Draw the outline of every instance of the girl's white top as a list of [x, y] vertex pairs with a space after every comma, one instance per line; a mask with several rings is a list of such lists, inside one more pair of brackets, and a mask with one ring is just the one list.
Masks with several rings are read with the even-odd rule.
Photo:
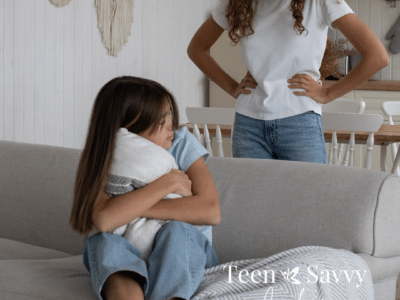
[[[238, 98], [236, 104], [236, 112], [257, 119], [270, 120], [288, 117], [311, 111], [321, 114], [321, 105], [309, 97], [292, 95], [295, 89], [289, 89], [287, 80], [298, 73], [307, 74], [317, 81], [321, 78], [319, 71], [326, 46], [328, 27], [332, 27], [332, 22], [347, 14], [354, 13], [344, 0], [305, 0], [303, 14], [304, 18], [302, 22], [307, 31], [300, 35], [294, 30], [294, 19], [289, 8], [291, 0], [259, 0], [253, 23], [254, 34], [240, 40], [242, 58], [248, 69], [258, 83], [257, 89], [252, 90], [252, 94], [241, 94]], [[220, 0], [212, 14], [214, 20], [225, 30], [229, 29], [225, 11], [228, 0]]]

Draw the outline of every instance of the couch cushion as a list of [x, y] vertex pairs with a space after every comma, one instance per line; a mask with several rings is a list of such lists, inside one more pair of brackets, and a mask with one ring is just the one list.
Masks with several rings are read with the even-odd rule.
[[0, 260], [30, 259], [47, 259], [62, 258], [72, 256], [64, 252], [36, 246], [20, 242], [7, 239], [0, 238]]
[[32, 260], [6, 260], [0, 261], [0, 299], [9, 300], [29, 300], [46, 299], [69, 300], [84, 300], [96, 299], [93, 290], [89, 274], [86, 270], [83, 264], [81, 255], [64, 258], [42, 260], [38, 259]]

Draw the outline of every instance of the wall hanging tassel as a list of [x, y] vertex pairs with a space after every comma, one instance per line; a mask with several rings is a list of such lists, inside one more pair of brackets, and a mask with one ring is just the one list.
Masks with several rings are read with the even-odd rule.
[[133, 21], [133, 16], [134, 0], [95, 0], [95, 6], [97, 10], [97, 22], [98, 28], [102, 37], [103, 44], [105, 45], [108, 54], [112, 56], [117, 56], [117, 53], [121, 51], [124, 45], [126, 44], [131, 33], [131, 29]]
[[389, 45], [389, 51], [394, 54], [396, 54], [400, 53], [400, 15], [397, 20], [386, 35], [386, 39], [391, 41]]
[[63, 7], [67, 5], [72, 1], [70, 0], [49, 0], [51, 4], [52, 4], [57, 7]]

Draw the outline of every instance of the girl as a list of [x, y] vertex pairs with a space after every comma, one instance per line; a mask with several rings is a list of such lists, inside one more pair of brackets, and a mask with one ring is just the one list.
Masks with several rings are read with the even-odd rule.
[[[174, 157], [166, 150], [170, 148], [169, 144], [158, 145], [147, 139], [139, 135], [129, 132], [127, 128], [120, 128], [116, 135], [116, 140], [111, 168], [108, 178], [106, 191], [111, 197], [123, 194], [142, 187], [174, 169], [178, 169]], [[142, 259], [147, 260], [150, 254], [156, 233], [168, 220], [150, 219], [139, 217], [128, 224], [113, 230], [111, 233], [121, 235], [134, 245], [140, 252]], [[209, 227], [198, 226], [206, 235], [211, 241], [211, 231], [208, 237], [207, 235]], [[173, 194], [168, 194], [165, 199], [181, 197], [181, 195]], [[172, 119], [170, 111], [166, 118]], [[173, 133], [167, 138], [172, 139]], [[169, 107], [173, 107], [170, 102]], [[185, 196], [192, 196], [190, 194]]]
[[[158, 83], [144, 79], [132, 77], [119, 77], [108, 82], [97, 95], [92, 113], [86, 144], [82, 153], [77, 173], [73, 205], [70, 222], [73, 228], [80, 233], [89, 233], [93, 227], [99, 231], [88, 239], [84, 251], [84, 263], [91, 274], [93, 286], [99, 299], [171, 299], [190, 299], [200, 283], [204, 274], [205, 269], [217, 265], [218, 261], [208, 238], [193, 225], [217, 225], [220, 221], [220, 210], [218, 196], [215, 185], [204, 161], [208, 153], [188, 131], [185, 127], [177, 130], [179, 117], [174, 97]], [[182, 171], [175, 169], [143, 187], [112, 198], [105, 191], [114, 151], [117, 133], [120, 128], [124, 128], [168, 150], [173, 156]], [[132, 221], [139, 217], [168, 220], [173, 220], [162, 227], [157, 233], [150, 256], [146, 262], [140, 258], [140, 252], [124, 238], [108, 232]], [[159, 201], [170, 193], [175, 193], [186, 197]]]
[[[389, 59], [385, 49], [373, 32], [356, 16], [344, 0], [221, 0], [209, 19], [201, 26], [194, 36], [188, 48], [189, 57], [208, 77], [236, 99], [236, 112], [232, 139], [233, 157], [268, 158], [326, 163], [327, 157], [321, 121], [321, 104], [325, 104], [351, 91], [389, 63]], [[328, 27], [339, 29], [363, 57], [361, 61], [348, 75], [327, 89], [318, 83], [320, 78], [319, 70], [326, 45]], [[231, 78], [211, 57], [208, 51], [225, 30], [229, 31], [229, 36], [233, 43], [241, 43], [242, 58], [249, 71], [240, 83]]]

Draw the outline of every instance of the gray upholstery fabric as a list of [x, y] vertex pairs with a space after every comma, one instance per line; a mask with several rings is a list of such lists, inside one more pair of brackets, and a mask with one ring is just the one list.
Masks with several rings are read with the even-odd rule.
[[0, 238], [9, 238], [39, 246], [67, 252], [71, 254], [78, 254], [82, 253], [84, 239], [76, 233], [68, 226], [71, 208], [75, 174], [79, 160], [80, 150], [1, 141], [0, 148], [0, 202], [2, 206], [0, 210]]
[[[399, 217], [392, 211], [400, 212], [400, 207], [394, 203], [398, 193], [394, 186], [400, 186], [400, 178], [383, 172], [377, 172], [356, 168], [348, 168], [298, 162], [250, 160], [226, 158], [209, 158], [208, 166], [218, 187], [222, 210], [222, 223], [213, 230], [213, 242], [222, 263], [234, 259], [265, 257], [287, 249], [307, 245], [314, 245], [345, 249], [357, 253], [373, 254], [379, 249], [385, 249], [386, 253], [400, 254], [400, 232], [397, 227], [392, 227], [393, 218]], [[375, 216], [380, 216], [378, 221]], [[392, 210], [388, 209], [391, 204]]]
[[394, 278], [398, 276], [400, 268], [400, 256], [389, 257], [385, 258], [377, 258], [366, 254], [360, 253], [362, 254], [357, 254], [361, 257], [366, 261], [371, 270], [375, 270], [372, 275], [374, 282], [377, 282], [385, 280], [389, 278]]
[[376, 257], [383, 257], [398, 256], [400, 252], [400, 214], [399, 216], [400, 208], [400, 188], [399, 177], [393, 176], [386, 179], [382, 184], [377, 202], [374, 231], [375, 244], [374, 255]]
[[93, 291], [89, 273], [85, 269], [82, 262], [82, 256], [74, 256], [66, 258], [38, 260], [4, 260], [0, 261], [0, 299], [5, 300], [28, 300], [41, 299], [74, 300], [84, 300], [96, 299]]
[[9, 239], [0, 238], [0, 260], [32, 259], [46, 259], [63, 258], [71, 256], [65, 252], [53, 250], [48, 248], [40, 247]]
[[377, 282], [374, 282], [374, 300], [393, 300], [397, 298], [395, 298], [396, 288], [396, 279], [398, 278], [391, 278]]
[[[400, 270], [400, 177], [385, 173], [356, 168], [338, 167], [307, 163], [267, 160], [220, 158], [209, 158], [207, 164], [216, 183], [221, 201], [222, 223], [213, 229], [213, 243], [221, 263], [233, 260], [266, 257], [281, 251], [301, 246], [324, 246], [347, 249], [362, 256], [370, 266], [377, 299], [386, 299], [381, 295], [394, 295], [396, 276]], [[90, 299], [93, 295], [90, 281], [79, 256], [69, 257], [69, 254], [81, 254], [85, 238], [74, 232], [68, 225], [71, 207], [75, 174], [79, 159], [80, 150], [0, 141], [0, 299]]]

